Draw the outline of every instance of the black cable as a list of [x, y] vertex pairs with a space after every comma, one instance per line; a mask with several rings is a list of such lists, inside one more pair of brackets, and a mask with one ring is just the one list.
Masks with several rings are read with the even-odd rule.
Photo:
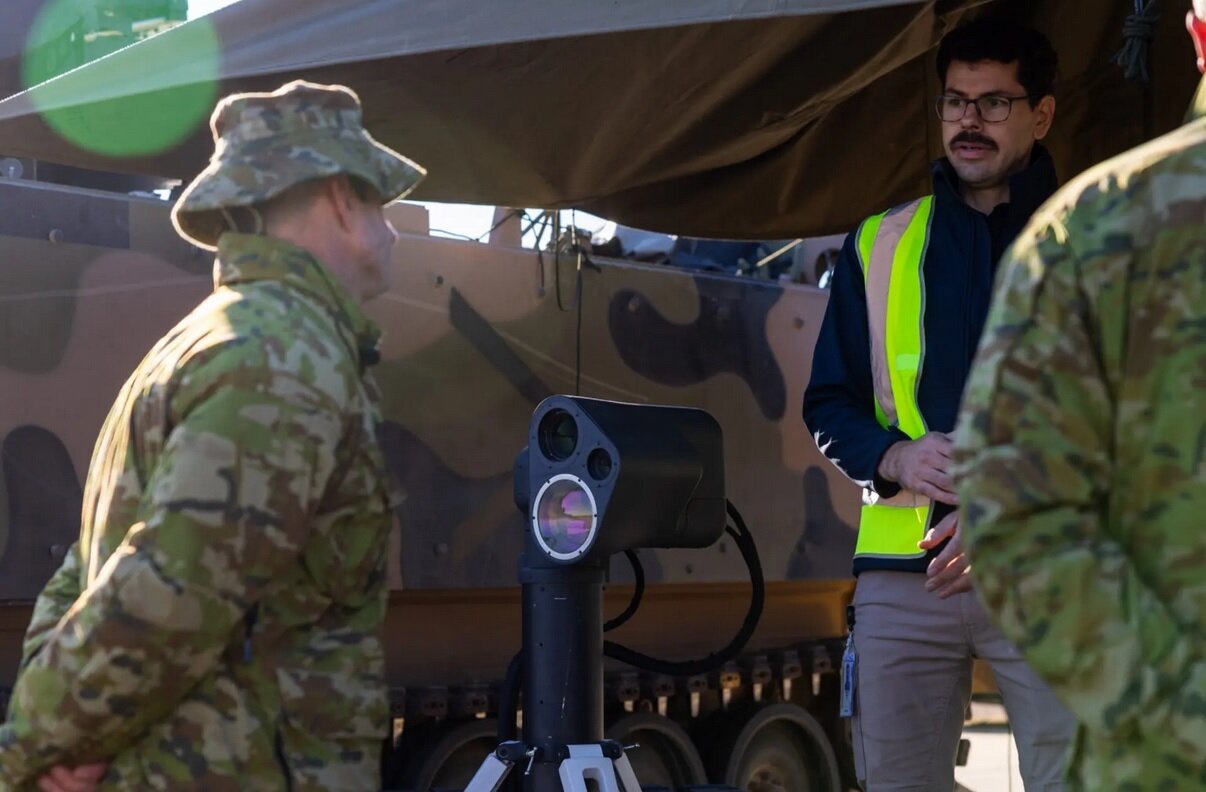
[[[529, 228], [530, 230], [539, 221], [543, 220], [543, 224], [537, 233], [534, 246], [537, 256], [538, 268], [540, 275], [540, 294], [543, 298], [546, 286], [545, 268], [542, 251], [540, 246], [543, 235], [548, 223], [547, 212], [542, 212], [534, 218]], [[528, 232], [526, 230], [522, 233], [525, 237]]]
[[[496, 736], [499, 744], [519, 739], [517, 728], [518, 713], [523, 676], [524, 654], [522, 649], [514, 655], [507, 668], [504, 680], [499, 692], [498, 713]], [[511, 773], [503, 788], [507, 792], [523, 792], [523, 773]]]
[[[583, 311], [582, 293], [583, 289], [583, 275], [582, 270], [584, 255], [578, 239], [578, 229], [576, 225], [576, 210], [571, 209], [571, 236], [574, 249], [577, 253], [576, 282], [576, 306], [577, 310], [575, 340], [575, 396], [581, 396], [581, 358]], [[639, 568], [639, 562], [632, 556], [630, 560], [634, 565], [634, 570]], [[605, 627], [604, 632], [609, 628]]]
[[1122, 68], [1127, 79], [1134, 80], [1145, 86], [1151, 81], [1148, 65], [1148, 55], [1151, 42], [1154, 38], [1161, 11], [1158, 0], [1150, 0], [1144, 5], [1143, 0], [1135, 0], [1134, 6], [1135, 12], [1126, 18], [1123, 28], [1124, 45], [1110, 60]]
[[625, 623], [634, 615], [639, 608], [645, 589], [645, 575], [643, 567], [635, 551], [625, 549], [624, 554], [628, 559], [633, 569], [634, 575], [634, 591], [628, 606], [621, 614], [605, 623], [603, 627], [604, 633], [613, 630]]
[[524, 654], [522, 650], [514, 655], [508, 666], [504, 680], [499, 693], [497, 736], [499, 744], [517, 739], [516, 725], [518, 716], [519, 701]]
[[563, 312], [566, 310], [562, 303], [560, 272], [560, 212], [555, 210], [551, 213], [552, 223], [552, 231], [550, 239], [553, 249], [553, 265], [555, 276], [556, 299], [559, 310]]
[[560, 223], [559, 212], [557, 212], [555, 226], [553, 230], [552, 242], [554, 246], [554, 260], [556, 301], [559, 311], [564, 312], [579, 309], [581, 302], [581, 272], [582, 258], [580, 250], [577, 262], [577, 274], [578, 280], [575, 286], [575, 306], [567, 307], [563, 300], [563, 294], [560, 275]]
[[[546, 285], [547, 281], [542, 252], [540, 248], [540, 241], [543, 237], [544, 225], [537, 234], [534, 247], [537, 255], [538, 269], [540, 281], [539, 293], [542, 298], [546, 291]], [[546, 217], [546, 213], [541, 211], [532, 221], [528, 228], [522, 232], [521, 241], [540, 219]], [[547, 220], [545, 222], [547, 226]]]
[[533, 230], [535, 226], [543, 221], [546, 221], [546, 211], [541, 211], [530, 217], [527, 216], [526, 211], [524, 214], [525, 219], [529, 219], [527, 226], [521, 229], [521, 238]]
[[749, 570], [751, 583], [751, 602], [741, 629], [734, 638], [724, 649], [697, 660], [674, 662], [657, 659], [612, 642], [604, 642], [604, 655], [642, 669], [673, 676], [693, 676], [710, 672], [737, 658], [754, 633], [761, 616], [765, 599], [765, 582], [755, 542], [739, 513], [731, 502], [727, 502], [727, 511], [736, 527], [727, 526], [725, 530], [734, 539]]
[[480, 239], [467, 235], [443, 229], [433, 227], [429, 227], [429, 234], [441, 234], [447, 237], [468, 241], [480, 241]]
[[582, 268], [584, 256], [579, 247], [576, 274], [576, 313], [575, 352], [575, 395], [581, 395], [581, 375], [582, 371], [581, 362], [583, 311], [582, 293], [583, 289], [583, 275]]
[[[485, 232], [475, 239], [480, 242], [486, 239], [487, 237], [513, 217], [523, 214], [523, 210], [518, 208], [513, 208], [508, 210], [500, 220], [493, 225]], [[521, 232], [521, 241], [523, 235]]]

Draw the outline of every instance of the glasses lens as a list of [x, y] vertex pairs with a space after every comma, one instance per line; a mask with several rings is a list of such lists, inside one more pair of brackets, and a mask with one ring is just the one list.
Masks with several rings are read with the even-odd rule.
[[1011, 103], [1008, 99], [994, 96], [986, 96], [978, 100], [978, 110], [983, 120], [989, 122], [998, 122], [1006, 120], [1009, 116]]
[[542, 494], [536, 508], [536, 527], [542, 544], [552, 553], [566, 556], [579, 553], [592, 542], [597, 523], [592, 500], [582, 484], [570, 479], [561, 479], [550, 484]]
[[943, 121], [958, 121], [963, 117], [966, 107], [966, 101], [957, 97], [941, 96], [937, 100], [936, 105], [938, 114]]

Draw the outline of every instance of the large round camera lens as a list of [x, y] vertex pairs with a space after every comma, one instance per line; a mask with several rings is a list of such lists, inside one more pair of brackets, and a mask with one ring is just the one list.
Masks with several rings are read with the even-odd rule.
[[538, 440], [541, 451], [548, 460], [559, 462], [567, 460], [574, 454], [578, 443], [578, 429], [576, 421], [566, 410], [554, 409], [544, 416], [538, 427]]
[[536, 539], [546, 553], [555, 560], [566, 561], [577, 559], [587, 551], [593, 543], [597, 532], [597, 518], [595, 501], [590, 491], [580, 479], [567, 473], [550, 478], [542, 487], [538, 495], [532, 515], [533, 526]]
[[590, 474], [596, 481], [601, 481], [607, 478], [611, 473], [613, 465], [611, 456], [605, 449], [597, 448], [588, 455], [587, 466]]

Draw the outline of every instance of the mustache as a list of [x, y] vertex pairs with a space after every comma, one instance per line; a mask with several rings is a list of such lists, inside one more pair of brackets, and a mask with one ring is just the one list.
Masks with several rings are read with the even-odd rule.
[[951, 141], [951, 145], [962, 143], [985, 146], [995, 150], [998, 146], [993, 140], [983, 135], [969, 131], [963, 131], [956, 135]]

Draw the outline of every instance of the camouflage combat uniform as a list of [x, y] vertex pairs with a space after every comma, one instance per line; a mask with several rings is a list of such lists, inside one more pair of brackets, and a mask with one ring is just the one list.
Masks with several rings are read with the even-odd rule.
[[[266, 193], [256, 179], [230, 179], [229, 159], [238, 156], [238, 134], [262, 130], [256, 173], [273, 165], [264, 145], [305, 111], [311, 132], [349, 109], [352, 93], [296, 84], [247, 102], [229, 99], [215, 112], [214, 134], [227, 142], [214, 163], [177, 206], [177, 227], [193, 241], [218, 248], [214, 292], [151, 350], [122, 389], [100, 433], [88, 475], [80, 539], [37, 602], [7, 723], [0, 727], [0, 789], [29, 789], [50, 766], [110, 762], [101, 789], [242, 790], [378, 790], [380, 750], [388, 729], [381, 631], [387, 600], [386, 553], [392, 502], [377, 437], [380, 420], [375, 387], [367, 371], [380, 333], [331, 273], [307, 251], [271, 238], [223, 231], [189, 213], [261, 201], [331, 164], [358, 167], [377, 153], [339, 154], [339, 146], [290, 130], [278, 150], [311, 163]], [[421, 170], [389, 162], [371, 183], [388, 199], [417, 182]]]
[[1081, 726], [1069, 769], [1073, 788], [1089, 790], [1186, 790], [1206, 788], [1206, 355], [1206, 102], [1199, 101], [1187, 126], [1084, 174], [1048, 203], [1002, 264], [1002, 282], [966, 395], [957, 438], [957, 481], [976, 586], [1001, 628], [1076, 715]]

